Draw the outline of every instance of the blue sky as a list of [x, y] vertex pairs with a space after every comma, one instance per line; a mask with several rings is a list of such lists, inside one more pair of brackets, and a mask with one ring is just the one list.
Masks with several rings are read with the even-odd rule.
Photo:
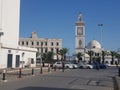
[[[33, 31], [37, 32], [39, 38], [61, 38], [63, 41], [63, 48], [69, 48], [69, 53], [72, 54], [74, 53], [75, 45], [75, 24], [77, 21], [79, 13], [82, 12], [83, 16], [83, 20], [85, 23], [85, 28], [86, 36], [85, 40], [86, 42], [85, 44], [87, 45], [89, 41], [93, 40], [94, 39], [100, 42], [100, 33], [102, 29], [102, 46], [107, 50], [118, 50], [116, 49], [120, 48], [120, 38], [119, 40], [120, 32], [120, 4], [120, 0], [21, 0], [21, 7], [20, 26], [20, 37], [30, 37], [32, 31], [33, 33]], [[104, 26], [100, 27], [97, 25], [99, 24], [102, 23], [103, 25]]]

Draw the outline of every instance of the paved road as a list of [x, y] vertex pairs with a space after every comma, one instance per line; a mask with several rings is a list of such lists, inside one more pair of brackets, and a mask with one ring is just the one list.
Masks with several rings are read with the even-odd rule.
[[114, 90], [114, 85], [113, 80], [114, 82], [113, 76], [117, 75], [117, 69], [115, 68], [108, 68], [110, 69], [105, 69], [97, 71], [98, 70], [93, 69], [89, 70], [90, 69], [79, 69], [69, 70], [65, 70], [65, 72], [60, 71], [49, 73], [45, 75], [40, 75], [32, 76], [25, 78], [25, 77], [19, 80], [19, 79], [7, 82], [6, 83], [0, 82], [0, 90]]

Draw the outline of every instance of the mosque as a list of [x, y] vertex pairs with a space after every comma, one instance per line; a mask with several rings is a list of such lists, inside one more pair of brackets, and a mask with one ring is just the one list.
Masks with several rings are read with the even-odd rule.
[[[99, 60], [100, 60], [102, 55], [102, 51], [104, 51], [104, 49], [103, 49], [101, 44], [96, 40], [92, 40], [88, 43], [89, 44], [85, 46], [85, 24], [82, 20], [82, 15], [81, 13], [78, 17], [78, 20], [75, 24], [75, 52], [76, 54], [80, 52], [81, 54], [82, 52], [82, 59], [81, 57], [82, 61], [86, 61], [89, 62], [90, 58], [89, 52], [92, 52], [92, 61]], [[105, 62], [106, 61], [110, 63], [111, 59], [111, 55], [107, 55], [105, 58]]]

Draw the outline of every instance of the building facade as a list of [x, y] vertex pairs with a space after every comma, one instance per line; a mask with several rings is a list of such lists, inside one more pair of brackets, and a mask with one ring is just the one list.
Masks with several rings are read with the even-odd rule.
[[23, 67], [28, 64], [32, 67], [35, 66], [35, 63], [34, 63], [36, 59], [36, 51], [38, 50], [31, 48], [22, 47], [18, 45], [19, 37], [19, 33], [20, 11], [20, 0], [0, 0], [0, 68], [10, 68]]
[[57, 54], [55, 55], [54, 56], [53, 59], [57, 59], [57, 56], [56, 56], [57, 55], [60, 49], [62, 49], [62, 39], [58, 39], [54, 38], [50, 39], [51, 38], [40, 38], [38, 37], [36, 32], [32, 32], [32, 34], [30, 38], [20, 38], [19, 40], [19, 44], [20, 46], [24, 46], [33, 48], [37, 48], [37, 50], [40, 54], [50, 52], [48, 51], [54, 52], [54, 54]]

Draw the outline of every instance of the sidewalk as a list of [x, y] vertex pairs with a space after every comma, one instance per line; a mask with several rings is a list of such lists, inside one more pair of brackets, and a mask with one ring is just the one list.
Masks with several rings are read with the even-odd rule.
[[[33, 70], [35, 71], [32, 72], [32, 68], [24, 68], [20, 71], [22, 71], [21, 75], [21, 79], [19, 76], [19, 68], [15, 69], [6, 69], [6, 76], [5, 74], [6, 81], [10, 81], [23, 79], [33, 76], [38, 75], [44, 75], [50, 73], [49, 71], [48, 73], [48, 67], [43, 67], [42, 69], [42, 73], [40, 69], [41, 68], [36, 67], [38, 68], [34, 68]], [[3, 79], [3, 70], [5, 69], [0, 69], [0, 82], [3, 82], [2, 77]], [[51, 72], [55, 72], [52, 68], [51, 71]], [[58, 70], [57, 69], [57, 71], [58, 71]], [[33, 72], [33, 75], [32, 74]]]
[[120, 77], [116, 76], [115, 78], [116, 82], [117, 86], [116, 84], [117, 88], [116, 86], [117, 90], [120, 90]]

